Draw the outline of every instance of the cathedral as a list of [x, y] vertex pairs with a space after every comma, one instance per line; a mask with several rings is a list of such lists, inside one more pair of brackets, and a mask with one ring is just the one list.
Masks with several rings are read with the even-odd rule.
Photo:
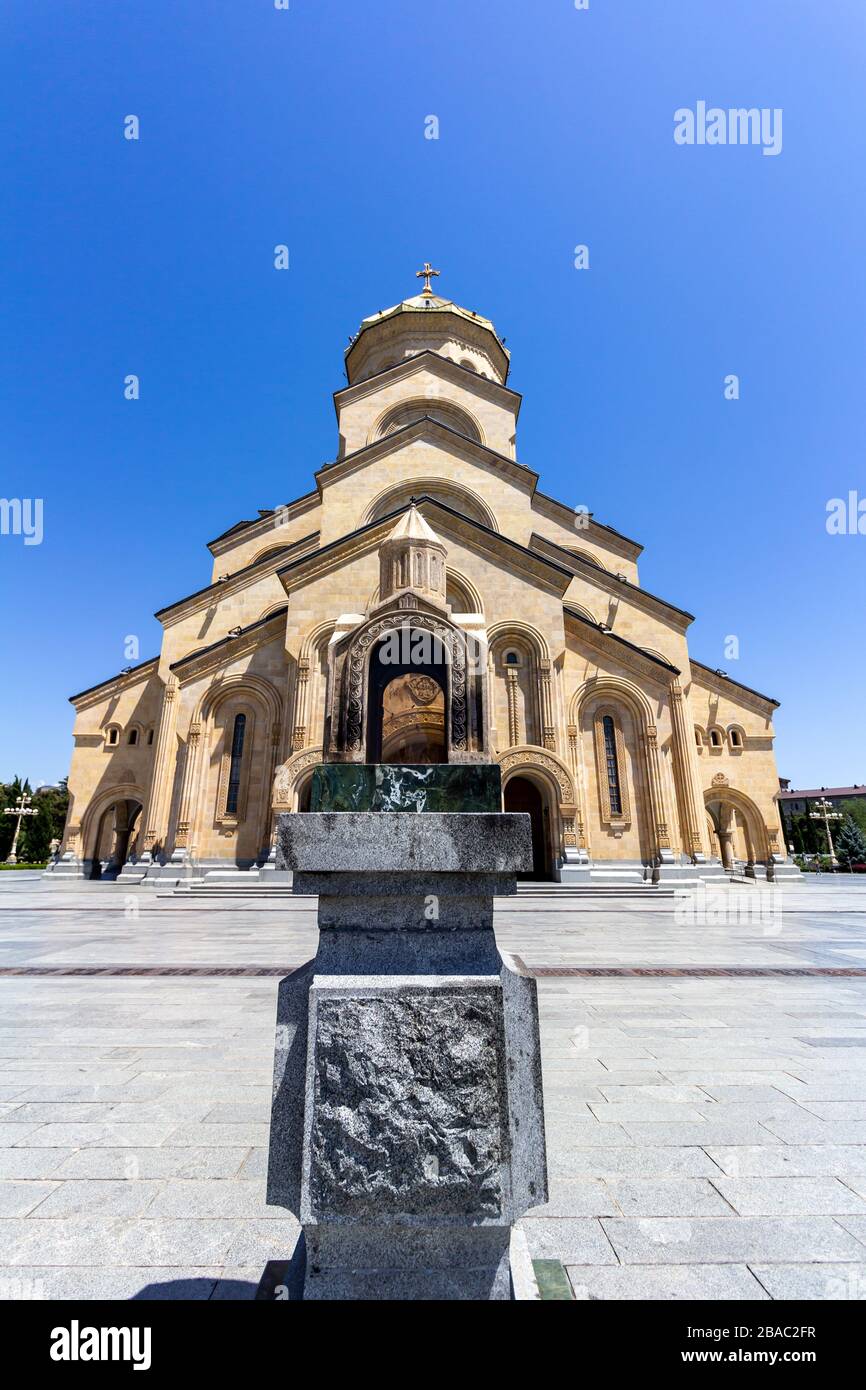
[[345, 353], [347, 384], [335, 393], [337, 456], [315, 473], [309, 493], [235, 524], [207, 544], [214, 562], [208, 583], [157, 612], [163, 630], [160, 654], [72, 697], [75, 718], [68, 821], [53, 875], [158, 883], [264, 879], [273, 868], [275, 816], [309, 810], [312, 772], [320, 762], [373, 764], [497, 763], [505, 808], [530, 814], [535, 878], [562, 882], [624, 884], [719, 877], [737, 871], [758, 878], [792, 874], [781, 833], [772, 719], [778, 702], [691, 658], [687, 637], [692, 615], [639, 584], [640, 543], [541, 491], [538, 474], [520, 461], [516, 434], [521, 398], [508, 384], [510, 355], [491, 321], [434, 293], [428, 264], [421, 293], [364, 320]]

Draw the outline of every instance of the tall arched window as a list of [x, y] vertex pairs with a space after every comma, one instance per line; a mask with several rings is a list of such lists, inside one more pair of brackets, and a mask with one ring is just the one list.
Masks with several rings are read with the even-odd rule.
[[623, 828], [631, 823], [631, 816], [626, 749], [619, 710], [608, 707], [595, 710], [593, 723], [599, 808], [602, 822], [615, 828]]
[[239, 712], [234, 721], [226, 802], [226, 814], [232, 815], [237, 814], [240, 787], [241, 771], [246, 725], [246, 715]]
[[603, 728], [605, 755], [610, 811], [613, 816], [620, 816], [622, 812], [622, 793], [616, 743], [616, 735], [614, 723], [612, 716], [605, 715], [602, 722]]

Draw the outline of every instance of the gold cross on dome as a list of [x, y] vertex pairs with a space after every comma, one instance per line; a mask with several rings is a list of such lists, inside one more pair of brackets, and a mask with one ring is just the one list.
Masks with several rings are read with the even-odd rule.
[[425, 262], [423, 269], [416, 272], [416, 277], [425, 279], [425, 283], [422, 290], [422, 294], [427, 295], [433, 295], [433, 291], [430, 283], [431, 277], [440, 275], [440, 271], [432, 268], [429, 262]]

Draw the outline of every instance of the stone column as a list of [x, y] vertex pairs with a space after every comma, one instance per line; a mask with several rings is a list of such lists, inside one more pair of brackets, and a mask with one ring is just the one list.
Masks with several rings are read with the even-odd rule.
[[551, 686], [551, 663], [549, 659], [543, 658], [538, 661], [538, 686], [539, 706], [542, 728], [542, 743], [545, 749], [556, 751], [556, 735]]
[[178, 817], [171, 863], [184, 863], [189, 855], [189, 837], [193, 790], [195, 786], [201, 728], [201, 724], [195, 720], [190, 726], [186, 745]]
[[154, 845], [163, 843], [167, 832], [167, 823], [176, 761], [175, 734], [177, 715], [177, 678], [170, 674], [166, 683], [155, 750], [152, 776], [147, 805], [143, 814], [145, 826], [143, 862], [151, 862]]
[[509, 747], [516, 747], [520, 741], [518, 697], [518, 669], [505, 666], [508, 713], [508, 727]]
[[518, 813], [346, 812], [279, 816], [277, 867], [294, 870], [293, 891], [318, 895], [318, 956], [282, 982], [279, 993], [267, 1202], [297, 1212], [305, 1233], [305, 1299], [510, 1299], [510, 1226], [523, 1212], [547, 1200], [540, 1057], [535, 983], [518, 960], [500, 956], [493, 932], [493, 896], [516, 891], [515, 873], [532, 866], [529, 817]]
[[298, 660], [295, 699], [295, 714], [292, 733], [292, 752], [301, 751], [306, 745], [307, 739], [309, 686], [310, 668], [310, 659], [303, 657]]
[[646, 743], [651, 807], [658, 858], [662, 864], [672, 864], [673, 858], [663, 788], [657, 730], [655, 726], [648, 726], [646, 732]]
[[703, 827], [703, 806], [698, 794], [699, 785], [694, 750], [694, 732], [688, 718], [682, 689], [678, 682], [673, 682], [671, 689], [671, 701], [673, 732], [673, 748], [675, 763], [682, 794], [684, 815], [683, 838], [686, 850], [697, 863], [704, 862], [702, 825]]

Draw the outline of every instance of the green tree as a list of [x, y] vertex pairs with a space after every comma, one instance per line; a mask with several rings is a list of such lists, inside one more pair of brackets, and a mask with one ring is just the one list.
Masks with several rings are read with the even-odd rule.
[[62, 839], [69, 799], [66, 778], [58, 786], [46, 789], [34, 796], [32, 804], [38, 814], [27, 819], [26, 824], [22, 824], [22, 832], [19, 844], [19, 857], [23, 862], [39, 863], [47, 861], [52, 839]]
[[844, 821], [836, 839], [835, 849], [836, 857], [840, 864], [847, 866], [851, 864], [866, 863], [866, 838], [859, 826], [849, 814]]
[[22, 818], [17, 851], [18, 861], [22, 863], [41, 863], [47, 861], [51, 840], [62, 838], [69, 798], [65, 778], [59, 785], [34, 795], [29, 780], [16, 775], [10, 783], [0, 784], [0, 862], [5, 861], [11, 849], [15, 825], [15, 815], [5, 815], [5, 807], [13, 807], [21, 794], [32, 795], [31, 807], [37, 814]]
[[841, 802], [838, 809], [851, 818], [865, 836], [866, 834], [866, 798], [849, 798]]

